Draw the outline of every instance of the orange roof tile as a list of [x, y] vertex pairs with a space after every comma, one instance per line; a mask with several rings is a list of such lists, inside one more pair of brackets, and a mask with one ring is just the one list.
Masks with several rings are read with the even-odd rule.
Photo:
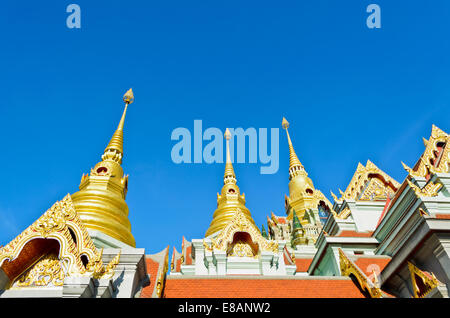
[[277, 219], [278, 223], [282, 224], [286, 224], [286, 218], [282, 217], [278, 217]]
[[388, 256], [382, 258], [378, 257], [360, 257], [356, 260], [354, 262], [367, 277], [372, 276], [374, 269], [378, 276], [380, 273], [390, 261], [392, 259]]
[[191, 255], [192, 251], [192, 247], [191, 245], [187, 247], [186, 250], [185, 265], [192, 265], [192, 257]]
[[306, 272], [308, 269], [313, 259], [311, 258], [296, 258], [295, 261], [295, 263], [297, 267], [297, 272]]
[[263, 279], [217, 279], [213, 278], [209, 279], [186, 279], [167, 279], [164, 291], [164, 298], [363, 298], [364, 296], [351, 279]]
[[345, 230], [335, 236], [340, 237], [371, 237], [373, 232], [359, 232], [347, 230]]
[[159, 267], [159, 263], [149, 258], [146, 258], [147, 273], [150, 275], [150, 283], [149, 285], [144, 287], [141, 293], [140, 297], [143, 298], [151, 298], [156, 282], [158, 269]]
[[437, 214], [434, 216], [438, 219], [450, 219], [450, 214]]

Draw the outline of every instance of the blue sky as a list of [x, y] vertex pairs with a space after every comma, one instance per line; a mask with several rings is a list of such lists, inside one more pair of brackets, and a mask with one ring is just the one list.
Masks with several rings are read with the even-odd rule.
[[[122, 95], [132, 86], [136, 102], [130, 106], [126, 122], [124, 170], [130, 175], [127, 200], [132, 228], [138, 247], [145, 247], [148, 254], [156, 253], [168, 245], [180, 247], [183, 234], [188, 239], [204, 237], [216, 206], [216, 193], [222, 188], [224, 164], [173, 164], [170, 154], [174, 143], [170, 138], [173, 129], [184, 126], [192, 131], [194, 119], [202, 119], [204, 127], [280, 128], [283, 115], [291, 122], [290, 132], [298, 155], [317, 188], [330, 198], [329, 190], [345, 189], [359, 161], [364, 163], [369, 159], [401, 183], [406, 175], [399, 161], [413, 165], [423, 151], [422, 136], [429, 138], [432, 123], [450, 132], [450, 2], [445, 0], [425, 1], [210, 1], [56, 1], [9, 1], [0, 7], [0, 107], [1, 121], [0, 130], [2, 181], [0, 187], [0, 244], [6, 244], [67, 193], [76, 193], [82, 175], [97, 163], [118, 123], [123, 108]], [[238, 183], [257, 224], [262, 225], [270, 211], [284, 215], [284, 194], [288, 194], [288, 150], [284, 131], [280, 130], [280, 169], [275, 175], [261, 175], [259, 164], [235, 164]], [[381, 6], [382, 29], [368, 29], [366, 8], [371, 2]], [[68, 29], [66, 8], [71, 2], [81, 6], [81, 29]]]

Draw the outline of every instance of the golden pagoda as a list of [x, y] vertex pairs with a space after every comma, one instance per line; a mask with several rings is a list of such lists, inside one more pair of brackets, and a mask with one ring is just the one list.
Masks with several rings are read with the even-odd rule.
[[316, 190], [315, 189], [312, 181], [309, 177], [303, 166], [295, 153], [288, 130], [289, 126], [289, 122], [283, 117], [282, 126], [286, 131], [288, 141], [290, 158], [289, 159], [289, 197], [286, 197], [285, 207], [288, 219], [292, 219], [292, 212], [294, 209], [301, 223], [307, 223], [304, 219], [304, 214], [307, 209], [316, 208], [316, 200], [314, 195]]
[[221, 191], [221, 195], [217, 194], [217, 208], [213, 215], [213, 219], [205, 235], [207, 237], [208, 237], [224, 229], [233, 217], [237, 209], [240, 209], [242, 213], [246, 216], [251, 223], [254, 224], [254, 220], [252, 219], [250, 211], [245, 207], [245, 194], [241, 194], [238, 186], [236, 177], [231, 160], [229, 144], [229, 140], [231, 139], [231, 134], [227, 127], [224, 136], [226, 140], [226, 161], [224, 177], [224, 184]]
[[133, 91], [130, 88], [124, 96], [125, 108], [118, 126], [111, 139], [102, 156], [102, 161], [96, 164], [89, 174], [83, 174], [79, 188], [80, 190], [72, 195], [73, 203], [82, 221], [88, 229], [101, 232], [130, 246], [135, 247], [135, 240], [131, 232], [131, 225], [128, 219], [128, 207], [125, 201], [128, 185], [128, 175], [125, 176], [121, 165], [124, 152], [123, 149], [123, 135], [124, 123], [128, 105], [134, 101]]

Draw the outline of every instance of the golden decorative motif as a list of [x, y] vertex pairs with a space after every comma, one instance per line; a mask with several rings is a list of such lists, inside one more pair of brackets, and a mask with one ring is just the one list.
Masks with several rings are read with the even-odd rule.
[[443, 186], [441, 183], [437, 183], [429, 182], [422, 188], [421, 188], [417, 186], [412, 182], [408, 179], [406, 179], [409, 185], [414, 191], [416, 195], [420, 198], [423, 197], [432, 197], [437, 196], [439, 191], [442, 187]]
[[212, 247], [205, 242], [205, 240], [203, 240], [203, 244], [205, 251], [211, 252], [212, 251]]
[[362, 289], [367, 291], [372, 298], [380, 298], [384, 296], [380, 288], [378, 287], [352, 262], [343, 251], [339, 247], [339, 254], [341, 274], [343, 276], [349, 276], [352, 274], [355, 276], [361, 288]]
[[449, 144], [450, 140], [450, 136], [433, 124], [430, 138], [428, 140], [424, 139], [424, 144], [426, 148], [418, 163], [413, 169], [408, 168], [407, 172], [413, 176], [427, 177], [430, 174], [437, 173], [448, 173], [450, 165], [450, 149]]
[[168, 252], [169, 248], [167, 248], [164, 263], [162, 270], [161, 270], [156, 282], [156, 296], [159, 298], [161, 298], [163, 289], [164, 289], [165, 280], [168, 269]]
[[340, 198], [339, 200], [338, 197], [331, 191], [330, 190], [331, 196], [332, 196], [334, 201], [336, 202], [340, 202]]
[[422, 271], [411, 263], [408, 261], [408, 268], [410, 272], [413, 289], [414, 294], [414, 298], [424, 298], [432, 290], [441, 284], [433, 274], [427, 275]]
[[52, 254], [51, 255], [47, 255], [42, 258], [31, 268], [23, 274], [20, 277], [14, 284], [13, 287], [26, 287], [39, 286], [39, 287], [46, 286], [62, 286], [66, 276], [61, 262], [56, 255]]
[[[80, 219], [75, 209], [69, 194], [62, 200], [57, 202], [38, 219], [8, 244], [0, 250], [0, 267], [6, 259], [11, 262], [18, 258], [25, 245], [32, 240], [41, 238], [54, 239], [58, 241], [60, 247], [58, 258], [60, 264], [64, 264], [64, 276], [77, 275], [96, 275], [102, 268], [101, 252], [96, 249], [84, 225]], [[44, 269], [56, 272], [56, 264], [53, 258], [49, 259], [44, 259], [36, 263], [31, 267], [27, 269], [29, 274], [27, 277], [22, 276], [21, 280], [23, 285], [30, 281], [33, 281], [27, 286], [37, 286], [48, 280], [31, 279]], [[104, 270], [104, 275], [111, 274], [116, 260], [118, 263], [118, 255]], [[88, 265], [84, 266], [80, 258], [84, 255], [88, 260]]]
[[120, 252], [105, 266], [103, 266], [103, 263], [101, 257], [103, 253], [103, 248], [99, 254], [100, 257], [97, 258], [92, 266], [94, 270], [93, 277], [95, 279], [106, 278], [110, 278], [114, 276], [114, 270], [115, 268], [119, 263], [121, 253]]
[[367, 200], [386, 199], [387, 196], [395, 193], [400, 185], [398, 182], [385, 173], [369, 160], [368, 160], [365, 166], [359, 163], [355, 172], [345, 192], [339, 189], [342, 197], [336, 201], [351, 200]]
[[340, 213], [335, 216], [340, 219], [344, 219], [348, 218], [348, 217], [351, 213], [351, 211], [349, 207], [347, 205]]
[[278, 242], [270, 240], [266, 240], [261, 234], [258, 228], [253, 224], [255, 223], [250, 222], [243, 212], [238, 208], [237, 208], [231, 220], [215, 239], [211, 239], [212, 243], [212, 247], [217, 250], [226, 251], [233, 240], [235, 233], [240, 232], [245, 232], [249, 234], [253, 242], [256, 243], [261, 251], [269, 251], [274, 253], [278, 253]]
[[242, 241], [238, 241], [233, 245], [231, 250], [229, 254], [229, 256], [243, 257], [254, 257], [258, 255], [255, 255], [250, 245], [246, 242]]
[[380, 179], [376, 178], [371, 178], [363, 191], [359, 196], [358, 200], [364, 201], [385, 200], [389, 196], [393, 196], [395, 192], [392, 188], [388, 187], [385, 186], [385, 185]]

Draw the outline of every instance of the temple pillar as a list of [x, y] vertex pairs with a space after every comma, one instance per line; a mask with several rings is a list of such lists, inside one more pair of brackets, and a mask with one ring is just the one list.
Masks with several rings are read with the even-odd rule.
[[227, 259], [226, 252], [227, 251], [221, 251], [214, 249], [214, 256], [216, 260], [217, 275], [226, 275], [226, 269], [227, 271], [226, 264]]

